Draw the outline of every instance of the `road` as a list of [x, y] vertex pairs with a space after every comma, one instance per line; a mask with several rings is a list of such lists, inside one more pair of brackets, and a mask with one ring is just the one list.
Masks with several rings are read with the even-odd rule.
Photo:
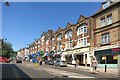
[[30, 80], [38, 78], [42, 78], [40, 79], [44, 78], [48, 78], [51, 79], [56, 77], [56, 76], [47, 72], [43, 70], [39, 71], [41, 70], [35, 70], [37, 69], [27, 67], [21, 64], [2, 64], [2, 79], [9, 79], [14, 80], [12, 79], [19, 80], [26, 79]]
[[60, 67], [52, 65], [44, 65], [36, 67], [33, 66], [33, 64], [31, 64], [27, 62], [28, 63], [17, 64], [13, 63], [2, 64], [2, 67], [0, 63], [0, 67], [2, 68], [2, 78], [4, 79], [8, 78], [6, 79], [10, 79], [14, 80], [12, 79], [19, 80], [25, 79], [32, 80], [36, 79], [41, 80], [60, 80], [58, 79], [63, 80], [72, 80], [74, 78], [75, 78], [74, 80], [76, 80], [80, 78], [80, 80], [85, 80], [86, 77], [86, 80], [101, 80], [99, 79], [104, 80], [118, 80], [117, 75], [112, 75], [100, 73], [96, 74], [92, 74], [89, 72], [82, 70], [74, 68], [62, 67]]

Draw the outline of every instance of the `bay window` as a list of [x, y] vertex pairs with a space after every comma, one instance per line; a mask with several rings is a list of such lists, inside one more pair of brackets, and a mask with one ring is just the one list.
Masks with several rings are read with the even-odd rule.
[[84, 25], [80, 26], [77, 30], [77, 35], [79, 35], [83, 33], [87, 33], [87, 29], [86, 25]]
[[78, 45], [79, 47], [83, 47], [87, 46], [87, 38], [85, 37], [81, 38], [79, 38], [78, 41]]

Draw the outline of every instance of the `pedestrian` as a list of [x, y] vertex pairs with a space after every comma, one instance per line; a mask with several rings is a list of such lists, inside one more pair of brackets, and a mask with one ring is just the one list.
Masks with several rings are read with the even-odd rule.
[[40, 65], [42, 65], [42, 60], [40, 60]]
[[75, 58], [72, 62], [72, 63], [75, 67], [75, 69], [77, 65], [76, 60]]
[[91, 64], [91, 66], [92, 72], [90, 73], [96, 74], [97, 73], [96, 69], [97, 71], [97, 67], [98, 63], [96, 59], [94, 57]]
[[39, 61], [35, 60], [34, 65], [35, 68], [38, 67], [38, 62]]

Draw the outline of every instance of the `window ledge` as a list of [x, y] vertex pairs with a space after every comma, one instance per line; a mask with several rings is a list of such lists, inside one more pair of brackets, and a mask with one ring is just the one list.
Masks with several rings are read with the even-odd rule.
[[106, 43], [104, 44], [99, 45], [102, 46], [110, 45], [110, 43]]

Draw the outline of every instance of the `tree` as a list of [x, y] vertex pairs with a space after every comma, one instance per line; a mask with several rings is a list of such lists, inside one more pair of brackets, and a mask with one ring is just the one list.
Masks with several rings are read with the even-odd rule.
[[2, 52], [0, 54], [1, 55], [5, 57], [10, 58], [11, 56], [15, 56], [16, 54], [14, 50], [13, 52], [12, 45], [10, 42], [6, 42], [2, 39], [1, 41], [2, 45], [1, 44], [2, 48]]

